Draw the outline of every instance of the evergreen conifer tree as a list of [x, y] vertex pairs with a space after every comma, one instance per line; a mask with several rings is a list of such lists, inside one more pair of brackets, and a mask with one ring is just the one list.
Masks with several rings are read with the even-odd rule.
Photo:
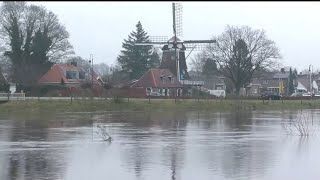
[[290, 67], [289, 78], [289, 94], [290, 96], [293, 92], [294, 94], [294, 86], [293, 82], [294, 76], [292, 72], [292, 70]]
[[210, 58], [208, 58], [205, 63], [203, 67], [202, 74], [208, 76], [215, 75], [217, 70], [217, 66], [215, 62]]
[[148, 42], [150, 42], [149, 37], [143, 28], [140, 21], [139, 21], [136, 26], [136, 31], [132, 31], [128, 37], [128, 39], [124, 39], [124, 41], [122, 45], [123, 49], [117, 59], [117, 60], [120, 65], [122, 69], [122, 72], [126, 74], [128, 79], [138, 79], [150, 68], [156, 67], [158, 63], [155, 61], [160, 61], [159, 59], [157, 60], [154, 54], [149, 54], [152, 48], [151, 44], [150, 46], [136, 46], [135, 43]]

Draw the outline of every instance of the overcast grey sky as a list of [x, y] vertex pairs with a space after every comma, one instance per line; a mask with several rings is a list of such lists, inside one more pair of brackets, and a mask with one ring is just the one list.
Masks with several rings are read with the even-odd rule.
[[[247, 25], [253, 28], [266, 30], [267, 35], [270, 39], [275, 41], [283, 57], [281, 63], [285, 66], [290, 66], [295, 67], [299, 70], [307, 69], [310, 64], [314, 65], [314, 69], [320, 69], [320, 2], [207, 2], [200, 2], [182, 2], [183, 8], [183, 39], [209, 39], [214, 35], [218, 35], [222, 33], [226, 25]], [[129, 33], [135, 29], [135, 26], [139, 20], [150, 36], [160, 35], [167, 36], [172, 36], [172, 6], [171, 2], [28, 2], [30, 3], [44, 6], [58, 15], [61, 23], [65, 25], [70, 34], [70, 41], [74, 47], [75, 53], [87, 59], [92, 52], [95, 63], [103, 62], [109, 64], [114, 64], [119, 53], [122, 48], [121, 46], [124, 38], [127, 38]], [[187, 61], [191, 61], [189, 57]]]

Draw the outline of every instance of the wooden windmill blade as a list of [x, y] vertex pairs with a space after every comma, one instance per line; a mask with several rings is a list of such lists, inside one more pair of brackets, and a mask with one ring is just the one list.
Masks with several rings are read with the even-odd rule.
[[205, 43], [216, 43], [216, 40], [186, 40], [182, 43], [187, 44], [193, 44], [198, 43], [196, 44]]
[[[174, 72], [179, 82], [180, 80], [180, 69], [179, 64], [180, 66], [179, 60], [178, 56], [177, 58], [179, 52], [177, 48], [177, 24], [179, 21], [177, 23], [176, 18], [177, 16], [181, 16], [181, 20], [182, 18], [182, 13], [181, 13], [182, 7], [180, 4], [180, 6], [176, 3], [172, 3], [172, 7], [173, 21], [173, 32], [174, 36], [173, 39], [171, 38], [173, 40], [172, 42], [173, 46], [171, 48], [173, 47], [175, 53], [174, 54], [175, 66], [176, 72]], [[178, 27], [182, 27], [180, 28], [179, 29], [179, 33], [182, 33], [182, 28], [183, 27], [178, 25]], [[181, 8], [176, 8], [177, 6], [181, 7]]]
[[160, 45], [167, 44], [167, 42], [143, 42], [139, 43], [135, 43], [134, 45], [139, 46], [145, 46]]
[[201, 51], [206, 50], [206, 49], [208, 46], [209, 45], [201, 44], [187, 44], [185, 45], [186, 51]]
[[140, 46], [156, 45], [161, 45], [168, 44], [168, 37], [166, 36], [149, 36], [149, 42], [145, 42], [135, 43], [135, 45]]
[[209, 45], [213, 43], [216, 43], [216, 40], [186, 40], [188, 41], [184, 41], [183, 43], [187, 50], [196, 51], [200, 51], [205, 50], [208, 46]]
[[[172, 73], [176, 75], [177, 79], [180, 81], [181, 74], [183, 76], [182, 80], [188, 80], [189, 78], [186, 60], [192, 51], [203, 50], [212, 43], [216, 43], [216, 40], [188, 40], [184, 41], [180, 38], [183, 36], [182, 15], [182, 3], [172, 3], [172, 17], [173, 22], [172, 26], [173, 30], [173, 35], [170, 39], [166, 36], [150, 36], [148, 42], [143, 42], [135, 43], [135, 45], [140, 46], [162, 46], [161, 50], [163, 52], [161, 61], [160, 68], [169, 69]], [[191, 52], [186, 56], [185, 55], [185, 51]]]
[[169, 36], [149, 36], [149, 40], [152, 42], [167, 42], [169, 38], [167, 37]]
[[176, 32], [175, 35], [177, 36], [181, 36], [179, 37], [183, 36], [183, 26], [182, 21], [183, 23], [182, 18], [183, 17], [182, 14], [183, 10], [182, 5], [181, 3], [173, 3], [174, 9], [173, 15], [174, 17], [174, 24], [175, 28], [174, 26]]

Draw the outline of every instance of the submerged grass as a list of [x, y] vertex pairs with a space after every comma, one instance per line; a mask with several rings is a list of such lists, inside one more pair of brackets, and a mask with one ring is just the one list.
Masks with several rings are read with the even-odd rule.
[[243, 110], [272, 110], [307, 109], [313, 109], [320, 108], [320, 100], [306, 100], [302, 101], [298, 100], [274, 101], [248, 100], [230, 100], [190, 99], [177, 99], [176, 101], [173, 99], [151, 99], [150, 101], [147, 99], [128, 99], [125, 98], [115, 102], [113, 99], [97, 100], [91, 100], [77, 99], [72, 101], [60, 100], [39, 100], [11, 101], [7, 103], [0, 104], [0, 113], [46, 113], [53, 112], [51, 113], [62, 112], [84, 112], [107, 111], [135, 111], [176, 110], [186, 110], [209, 111], [220, 111]]
[[305, 136], [314, 135], [316, 131], [320, 130], [319, 129], [319, 127], [318, 123], [314, 123], [314, 121], [313, 117], [310, 112], [303, 112], [301, 111], [298, 115], [298, 117], [294, 119], [289, 119], [291, 120], [287, 123], [283, 124], [284, 129], [286, 130], [287, 134], [294, 135]]

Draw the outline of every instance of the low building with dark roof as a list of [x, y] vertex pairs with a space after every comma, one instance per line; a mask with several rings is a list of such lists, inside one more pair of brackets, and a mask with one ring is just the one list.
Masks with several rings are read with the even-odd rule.
[[254, 78], [250, 84], [246, 87], [246, 95], [249, 96], [260, 96], [263, 90], [263, 88], [261, 87], [263, 87], [259, 79], [255, 78]]
[[258, 77], [252, 78], [252, 80], [246, 88], [246, 92], [247, 96], [260, 96], [262, 92], [269, 91], [275, 92], [282, 95], [290, 95], [289, 92], [288, 85], [289, 87], [289, 81], [290, 73], [286, 72], [284, 68], [281, 68], [280, 72], [269, 72], [264, 75], [260, 77]]
[[298, 90], [305, 90], [305, 91], [314, 93], [319, 91], [318, 87], [319, 87], [320, 84], [318, 83], [320, 82], [319, 75], [317, 74], [311, 76], [311, 80], [310, 78], [310, 74], [301, 74], [297, 75], [297, 80], [300, 84], [299, 85], [300, 89]]
[[171, 97], [178, 96], [182, 95], [182, 88], [183, 86], [169, 69], [160, 69], [152, 68], [154, 69], [149, 69], [142, 77], [131, 86], [130, 91], [130, 96], [137, 97], [159, 96], [167, 96]]
[[220, 76], [214, 75], [209, 76], [201, 75], [192, 75], [194, 76], [190, 76], [190, 80], [191, 79], [194, 81], [203, 81], [203, 83], [202, 87], [211, 90], [226, 90], [226, 87], [225, 78]]

